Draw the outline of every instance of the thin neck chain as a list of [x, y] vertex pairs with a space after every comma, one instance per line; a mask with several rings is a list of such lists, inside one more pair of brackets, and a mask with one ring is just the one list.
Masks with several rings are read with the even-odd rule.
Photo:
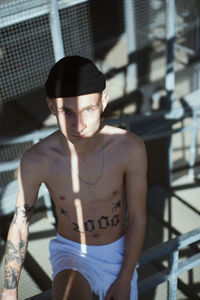
[[84, 184], [89, 185], [94, 185], [99, 181], [103, 174], [104, 170], [104, 154], [103, 139], [103, 135], [101, 138], [101, 145], [102, 161], [101, 170], [99, 175], [95, 181], [93, 182], [88, 182], [83, 179], [72, 166], [70, 162], [68, 162], [71, 169], [75, 174], [75, 175], [79, 177], [79, 178]]

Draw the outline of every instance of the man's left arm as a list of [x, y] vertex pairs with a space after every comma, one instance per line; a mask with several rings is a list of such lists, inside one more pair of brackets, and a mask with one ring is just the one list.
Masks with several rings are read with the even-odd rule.
[[112, 299], [117, 300], [119, 299], [128, 300], [130, 299], [130, 284], [133, 276], [134, 270], [138, 261], [143, 245], [145, 235], [146, 223], [146, 198], [147, 184], [146, 179], [147, 165], [147, 161], [146, 152], [144, 144], [139, 137], [131, 136], [132, 140], [127, 150], [126, 160], [125, 183], [126, 195], [127, 199], [128, 219], [128, 225], [126, 233], [125, 246], [124, 258], [121, 270], [117, 279], [110, 288], [107, 294], [106, 300]]

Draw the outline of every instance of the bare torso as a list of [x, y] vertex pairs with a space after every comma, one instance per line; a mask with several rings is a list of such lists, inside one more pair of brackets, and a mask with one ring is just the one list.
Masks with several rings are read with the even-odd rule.
[[58, 233], [64, 237], [76, 242], [80, 242], [92, 245], [98, 245], [110, 243], [118, 239], [124, 234], [125, 226], [124, 172], [125, 174], [124, 160], [126, 153], [124, 153], [123, 144], [126, 135], [126, 131], [116, 128], [106, 126], [102, 132], [103, 142], [103, 151], [101, 147], [95, 150], [93, 154], [86, 157], [79, 157], [77, 170], [71, 168], [71, 157], [64, 152], [60, 142], [60, 133], [58, 131], [39, 144], [40, 150], [45, 151], [45, 174], [44, 182], [49, 190], [55, 205], [58, 221]]

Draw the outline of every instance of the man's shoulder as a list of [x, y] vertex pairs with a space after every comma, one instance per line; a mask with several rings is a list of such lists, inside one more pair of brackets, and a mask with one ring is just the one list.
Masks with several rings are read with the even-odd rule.
[[31, 165], [35, 168], [40, 167], [38, 168], [43, 168], [47, 163], [49, 159], [50, 154], [53, 147], [55, 148], [58, 132], [54, 132], [54, 133], [46, 137], [42, 140], [36, 144], [35, 143], [32, 147], [25, 151], [22, 158], [22, 163], [26, 165]]
[[112, 148], [112, 152], [111, 150], [112, 155], [118, 158], [120, 157], [120, 160], [121, 164], [129, 165], [134, 163], [135, 165], [140, 164], [142, 164], [146, 162], [146, 151], [144, 143], [140, 137], [135, 134], [124, 129], [108, 126], [104, 131], [106, 135], [107, 145], [113, 145], [108, 149]]
[[126, 148], [133, 148], [134, 146], [134, 149], [139, 148], [139, 149], [144, 147], [144, 144], [141, 138], [135, 134], [127, 130], [120, 128], [112, 126], [105, 126], [103, 132], [107, 137], [108, 140], [113, 140], [117, 143], [115, 144], [120, 144], [123, 149], [126, 150], [128, 149]]

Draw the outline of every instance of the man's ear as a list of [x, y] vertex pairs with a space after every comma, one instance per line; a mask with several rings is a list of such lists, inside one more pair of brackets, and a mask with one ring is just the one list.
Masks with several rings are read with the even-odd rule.
[[53, 115], [56, 115], [56, 107], [53, 99], [47, 97], [46, 99], [48, 107], [49, 107], [49, 109]]
[[105, 109], [108, 103], [109, 98], [108, 93], [103, 93], [103, 95], [101, 97], [101, 111], [102, 113]]

